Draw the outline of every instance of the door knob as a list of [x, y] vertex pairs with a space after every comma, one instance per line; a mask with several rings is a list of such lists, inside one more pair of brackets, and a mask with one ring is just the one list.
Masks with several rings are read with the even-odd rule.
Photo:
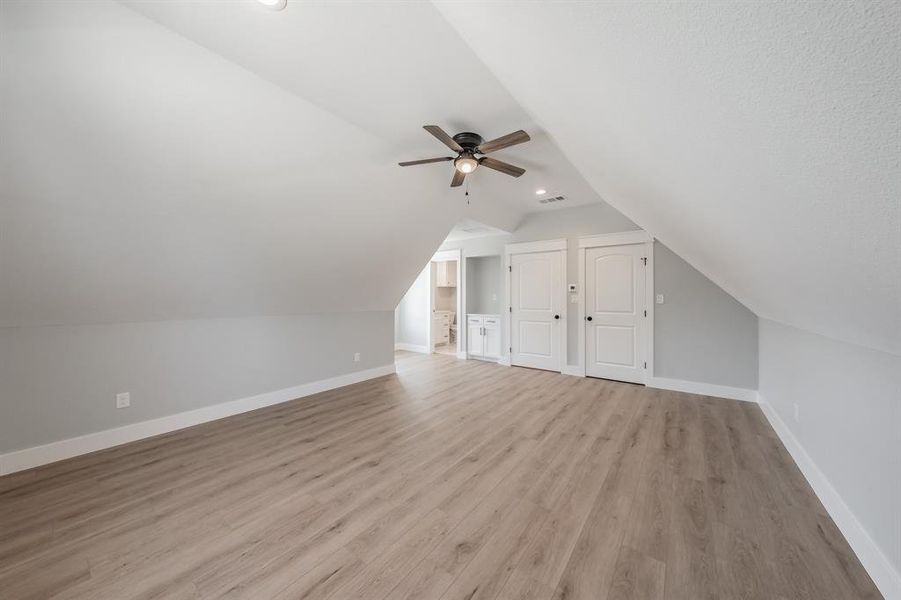
[[588, 321], [592, 321], [593, 320], [592, 316], [587, 316], [586, 318]]
[[555, 315], [554, 318], [558, 320], [560, 319], [560, 316], [559, 315]]

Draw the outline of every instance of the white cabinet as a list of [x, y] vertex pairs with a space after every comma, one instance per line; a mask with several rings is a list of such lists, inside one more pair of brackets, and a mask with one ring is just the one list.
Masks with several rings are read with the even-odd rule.
[[435, 345], [450, 344], [450, 327], [453, 320], [452, 311], [433, 311], [432, 331], [433, 343]]
[[469, 356], [477, 358], [498, 359], [501, 355], [501, 338], [500, 319], [499, 315], [469, 314], [467, 318], [467, 352]]
[[436, 263], [436, 287], [456, 287], [456, 261], [442, 261]]
[[493, 316], [491, 317], [485, 317], [483, 322], [484, 340], [484, 356], [492, 358], [500, 358], [501, 354], [501, 341], [499, 321], [499, 317]]
[[481, 317], [477, 317], [469, 316], [467, 320], [467, 353], [471, 356], [481, 356], [484, 351], [484, 341], [482, 329], [482, 321]]

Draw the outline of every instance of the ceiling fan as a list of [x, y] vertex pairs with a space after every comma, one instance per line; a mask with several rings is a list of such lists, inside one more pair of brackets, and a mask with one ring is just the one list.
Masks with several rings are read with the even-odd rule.
[[451, 137], [440, 127], [436, 125], [425, 125], [424, 129], [430, 133], [449, 148], [457, 153], [457, 157], [443, 157], [403, 162], [399, 162], [399, 166], [408, 166], [449, 161], [454, 161], [455, 171], [450, 186], [455, 187], [462, 185], [467, 174], [471, 173], [480, 165], [516, 177], [522, 176], [525, 170], [505, 162], [486, 156], [477, 157], [476, 155], [485, 155], [504, 148], [529, 141], [530, 137], [525, 131], [520, 130], [486, 142], [479, 134], [468, 132], [459, 133]]

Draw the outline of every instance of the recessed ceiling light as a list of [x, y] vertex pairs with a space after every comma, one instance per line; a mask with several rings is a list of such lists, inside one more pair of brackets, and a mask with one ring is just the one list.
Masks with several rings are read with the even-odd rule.
[[535, 195], [543, 195], [547, 193], [548, 192], [544, 189], [537, 189], [535, 193], [537, 194]]
[[268, 8], [275, 10], [281, 10], [285, 8], [288, 0], [257, 0], [262, 4]]

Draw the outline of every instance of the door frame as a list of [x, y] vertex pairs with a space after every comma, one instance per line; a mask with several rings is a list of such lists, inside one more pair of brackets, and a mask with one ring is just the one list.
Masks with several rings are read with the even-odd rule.
[[[504, 248], [505, 288], [505, 303], [508, 308], [504, 315], [505, 330], [502, 334], [502, 347], [501, 358], [497, 363], [506, 366], [512, 366], [512, 314], [512, 256], [518, 254], [525, 254], [543, 252], [558, 252], [561, 260], [561, 277], [564, 283], [567, 279], [567, 241], [566, 238], [506, 244]], [[559, 372], [563, 373], [566, 369], [568, 364], [567, 349], [568, 308], [566, 288], [562, 286], [558, 292], [561, 311], [560, 355], [561, 359]]]
[[432, 327], [434, 300], [436, 284], [435, 277], [435, 269], [432, 264], [436, 262], [456, 261], [456, 316], [457, 322], [456, 355], [459, 359], [467, 346], [462, 344], [466, 332], [461, 333], [460, 324], [464, 292], [462, 275], [463, 277], [462, 249], [453, 249], [436, 252], [431, 258], [428, 265], [429, 271], [429, 297], [427, 333], [427, 346], [430, 354], [435, 352], [432, 336]]
[[578, 329], [578, 338], [579, 356], [578, 375], [586, 377], [587, 355], [585, 325], [585, 312], [586, 250], [591, 248], [640, 244], [646, 248], [647, 264], [645, 271], [645, 306], [643, 310], [647, 310], [647, 326], [640, 342], [640, 361], [648, 363], [642, 380], [646, 386], [653, 380], [654, 365], [654, 238], [644, 230], [632, 231], [579, 237], [578, 242], [578, 318], [580, 325]]

